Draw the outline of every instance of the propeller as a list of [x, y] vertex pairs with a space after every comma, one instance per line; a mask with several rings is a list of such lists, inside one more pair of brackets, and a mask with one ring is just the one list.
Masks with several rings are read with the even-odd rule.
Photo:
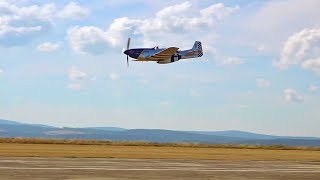
[[[129, 36], [127, 43], [127, 51], [130, 47], [130, 42], [131, 40]], [[127, 67], [129, 67], [129, 58], [127, 54]]]
[[127, 50], [128, 50], [130, 46], [130, 42], [131, 40], [129, 36], [127, 43]]

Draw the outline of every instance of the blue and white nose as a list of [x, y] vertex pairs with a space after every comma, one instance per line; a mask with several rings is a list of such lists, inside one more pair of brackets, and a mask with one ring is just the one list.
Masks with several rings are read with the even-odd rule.
[[129, 55], [130, 51], [131, 50], [125, 50], [123, 53], [127, 55]]
[[123, 53], [132, 58], [134, 58], [133, 55], [134, 55], [134, 51], [129, 49], [130, 50], [125, 50]]
[[127, 49], [129, 50], [125, 50], [124, 53], [125, 54], [132, 58], [137, 59], [143, 50], [144, 49]]

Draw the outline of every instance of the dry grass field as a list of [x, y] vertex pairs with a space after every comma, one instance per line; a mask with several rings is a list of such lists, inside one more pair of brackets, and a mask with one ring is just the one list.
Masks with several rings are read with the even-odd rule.
[[16, 180], [23, 179], [27, 180], [42, 179], [72, 179], [76, 180], [85, 179], [185, 179], [235, 179], [239, 180], [252, 179], [259, 179], [263, 180], [272, 179], [319, 179], [320, 175], [320, 149], [307, 147], [291, 147], [280, 145], [267, 146], [251, 145], [223, 145], [162, 143], [130, 142], [97, 141], [85, 140], [63, 140], [41, 139], [15, 138], [0, 138], [0, 179], [9, 179]]
[[32, 139], [0, 139], [0, 156], [5, 157], [65, 157], [76, 158], [80, 157], [93, 158], [121, 158], [144, 159], [166, 159], [215, 160], [255, 160], [259, 161], [263, 160], [278, 161], [315, 161], [320, 162], [320, 152], [319, 148], [296, 147], [290, 147], [278, 145], [276, 146], [271, 146], [221, 145], [208, 145], [186, 144], [165, 144], [155, 143], [133, 142], [121, 142], [99, 141], [64, 140]]

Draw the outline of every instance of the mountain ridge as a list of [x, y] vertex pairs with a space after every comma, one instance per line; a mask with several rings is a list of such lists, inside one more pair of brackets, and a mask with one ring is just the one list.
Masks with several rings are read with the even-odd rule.
[[103, 140], [126, 141], [138, 141], [170, 143], [193, 143], [216, 144], [269, 144], [281, 144], [293, 146], [320, 146], [320, 138], [316, 137], [305, 137], [283, 136], [268, 135], [235, 130], [225, 131], [180, 131], [160, 129], [128, 129], [116, 127], [89, 127], [81, 128], [57, 127], [40, 124], [30, 124], [7, 120], [0, 120], [0, 137], [20, 137], [43, 138], [70, 139], [86, 139]]

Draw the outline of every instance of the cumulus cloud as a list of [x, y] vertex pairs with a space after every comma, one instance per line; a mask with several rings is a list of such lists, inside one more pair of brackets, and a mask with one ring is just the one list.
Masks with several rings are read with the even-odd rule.
[[275, 63], [276, 67], [284, 69], [291, 65], [299, 65], [304, 68], [320, 74], [320, 29], [303, 29], [303, 30], [290, 36], [283, 46], [281, 53], [281, 57], [279, 61]]
[[313, 84], [311, 84], [311, 86], [310, 84], [308, 88], [309, 90], [310, 91], [317, 91], [318, 90], [318, 86], [317, 86]]
[[296, 0], [283, 0], [281, 1], [268, 1], [264, 2], [258, 11], [254, 16], [250, 25], [256, 27], [256, 29], [265, 32], [271, 31], [269, 32], [273, 33], [280, 29], [284, 29], [292, 27], [292, 25], [306, 27], [320, 23], [317, 20], [317, 18], [309, 18], [318, 16], [318, 6], [320, 6], [320, 2], [317, 0], [310, 0], [306, 1]]
[[246, 95], [251, 96], [255, 93], [251, 90], [248, 90], [246, 93]]
[[194, 14], [190, 13], [194, 10], [190, 2], [185, 2], [183, 3], [167, 7], [157, 12], [155, 17], [151, 19], [147, 19], [142, 25], [140, 31], [145, 33], [150, 32], [154, 32], [155, 30], [159, 30], [168, 32], [185, 30], [200, 30], [205, 27], [213, 27], [218, 22], [233, 13], [239, 9], [239, 7], [235, 7], [231, 8], [230, 7], [226, 7], [221, 3], [214, 4], [206, 8], [198, 10]]
[[191, 97], [200, 97], [201, 95], [199, 92], [193, 89], [190, 89], [189, 94]]
[[[231, 14], [237, 11], [240, 7], [226, 7], [221, 3], [215, 4], [203, 9], [198, 9], [189, 2], [182, 3], [167, 7], [159, 11], [152, 17], [144, 19], [133, 19], [125, 17], [114, 19], [107, 29], [103, 29], [91, 26], [85, 26], [81, 27], [77, 26], [68, 30], [68, 37], [69, 43], [74, 51], [81, 53], [88, 53], [96, 55], [101, 54], [111, 47], [119, 47], [124, 45], [127, 37], [133, 34], [144, 38], [141, 45], [146, 45], [142, 43], [150, 44], [152, 42], [156, 41], [161, 44], [161, 37], [167, 37], [166, 41], [184, 42], [179, 40], [186, 39], [186, 36], [190, 37], [188, 33], [193, 32], [208, 32], [203, 34], [212, 35], [212, 28], [219, 22]], [[211, 42], [210, 38], [203, 38], [207, 40]]]
[[79, 70], [77, 67], [74, 66], [70, 68], [68, 73], [70, 81], [71, 80], [83, 80], [88, 78], [88, 75], [84, 72]]
[[36, 4], [28, 5], [19, 5], [19, 2], [15, 1], [6, 0], [2, 0], [0, 3], [0, 44], [4, 46], [12, 46], [21, 45], [26, 43], [38, 37], [51, 30], [55, 19], [59, 18], [58, 14], [60, 13], [57, 7], [54, 3], [49, 3], [41, 5], [34, 5]]
[[84, 8], [80, 6], [76, 3], [74, 2], [70, 2], [70, 3], [66, 5], [63, 9], [58, 15], [59, 17], [66, 18], [71, 18], [78, 19], [89, 15], [90, 11], [88, 10], [90, 9]]
[[37, 50], [43, 52], [49, 52], [57, 50], [60, 46], [60, 43], [56, 43], [47, 42], [43, 43], [37, 46]]
[[168, 101], [161, 101], [159, 104], [160, 106], [164, 108], [170, 106], [170, 102]]
[[113, 80], [118, 80], [119, 79], [119, 75], [114, 73], [111, 73], [109, 76], [110, 79]]
[[288, 102], [300, 102], [304, 101], [304, 97], [302, 95], [298, 94], [296, 90], [289, 88], [287, 89], [285, 89], [284, 92], [284, 99]]
[[256, 47], [256, 48], [258, 52], [264, 52], [266, 49], [265, 45], [261, 44]]
[[272, 0], [270, 1], [256, 1], [258, 2], [255, 6], [251, 6], [254, 8], [248, 19], [248, 23], [246, 23], [244, 28], [250, 28], [245, 30], [249, 31], [248, 35], [245, 40], [252, 39], [255, 43], [259, 44], [263, 42], [266, 50], [271, 51], [269, 50], [276, 51], [280, 48], [284, 39], [289, 38], [287, 36], [304, 28], [309, 27], [320, 27], [320, 21], [318, 20], [319, 12], [320, 0], [309, 0], [305, 1], [297, 0]]
[[245, 109], [249, 108], [249, 106], [244, 104], [235, 104], [233, 105], [235, 109]]
[[1, 1], [0, 6], [1, 11], [0, 18], [0, 43], [6, 46], [19, 45], [24, 43], [28, 41], [47, 30], [51, 23], [52, 17], [54, 13], [55, 7], [53, 4], [46, 4], [42, 6], [35, 5], [33, 6], [19, 7], [9, 1]]
[[237, 65], [244, 64], [244, 61], [237, 57], [230, 57], [223, 59], [222, 64], [223, 65], [229, 66], [230, 65]]
[[78, 90], [82, 89], [82, 85], [78, 83], [69, 83], [67, 86], [68, 89], [77, 90]]
[[311, 70], [318, 74], [320, 74], [320, 57], [318, 58], [311, 59], [305, 60], [302, 64], [302, 66], [303, 68]]
[[264, 79], [258, 78], [260, 79], [256, 79], [256, 83], [257, 87], [264, 88], [270, 87], [271, 85], [272, 84], [268, 81]]
[[94, 81], [96, 78], [95, 76], [91, 77], [86, 73], [80, 70], [78, 67], [73, 66], [69, 69], [68, 74], [69, 80], [71, 80], [72, 81], [68, 84], [67, 84], [66, 88], [74, 90], [81, 90], [83, 87], [83, 85], [87, 79], [88, 80]]
[[90, 26], [80, 27], [76, 26], [68, 30], [68, 40], [71, 47], [74, 51], [80, 53], [84, 54], [89, 53], [99, 55], [97, 54], [101, 54], [106, 51], [109, 46], [110, 48], [110, 46], [107, 34], [102, 30], [96, 27]]
[[219, 108], [218, 109], [219, 112], [224, 113], [237, 111], [242, 110], [248, 109], [249, 107], [248, 105], [242, 104], [228, 104], [224, 105]]

